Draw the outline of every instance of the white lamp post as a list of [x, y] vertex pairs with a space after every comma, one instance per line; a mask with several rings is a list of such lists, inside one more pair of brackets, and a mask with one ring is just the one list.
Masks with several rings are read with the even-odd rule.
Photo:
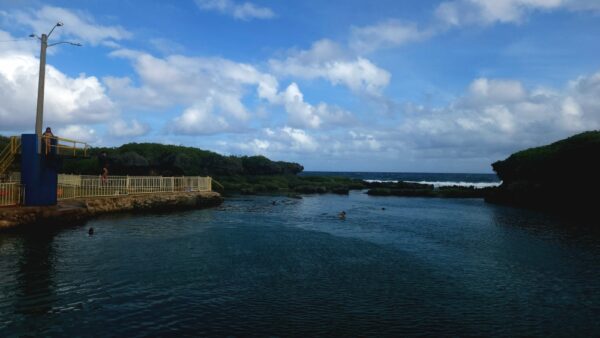
[[[46, 49], [49, 47], [60, 44], [68, 44], [76, 46], [82, 46], [78, 43], [68, 42], [64, 41], [50, 44], [48, 44], [48, 39], [56, 27], [64, 26], [62, 22], [57, 22], [53, 27], [48, 34], [42, 34], [42, 37], [37, 37], [41, 42], [39, 78], [38, 89], [35, 130], [38, 140], [38, 153], [41, 153], [41, 142], [43, 123], [43, 114], [44, 96], [45, 78], [46, 54]], [[33, 33], [30, 37], [36, 37]]]

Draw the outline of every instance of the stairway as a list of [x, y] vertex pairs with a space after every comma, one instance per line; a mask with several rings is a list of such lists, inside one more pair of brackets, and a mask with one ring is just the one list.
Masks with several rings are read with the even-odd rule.
[[0, 153], [0, 176], [4, 175], [10, 167], [14, 160], [16, 156], [20, 151], [21, 145], [21, 141], [20, 137], [12, 136], [9, 143]]

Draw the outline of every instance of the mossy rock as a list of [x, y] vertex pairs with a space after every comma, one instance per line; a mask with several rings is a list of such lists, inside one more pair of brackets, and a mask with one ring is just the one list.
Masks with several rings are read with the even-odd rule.
[[335, 194], [346, 195], [350, 194], [349, 193], [349, 188], [347, 187], [343, 187], [339, 186], [341, 187], [335, 187], [331, 189], [331, 192]]

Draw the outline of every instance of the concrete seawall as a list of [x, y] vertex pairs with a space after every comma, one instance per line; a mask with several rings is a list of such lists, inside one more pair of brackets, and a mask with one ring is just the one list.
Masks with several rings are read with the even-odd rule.
[[184, 193], [168, 193], [90, 198], [85, 198], [62, 201], [55, 206], [33, 207], [6, 207], [0, 208], [0, 231], [30, 224], [49, 224], [58, 225], [84, 221], [94, 216], [103, 214], [123, 212], [164, 211], [176, 210], [197, 209], [218, 206], [223, 202], [223, 198], [217, 192], [188, 192]]

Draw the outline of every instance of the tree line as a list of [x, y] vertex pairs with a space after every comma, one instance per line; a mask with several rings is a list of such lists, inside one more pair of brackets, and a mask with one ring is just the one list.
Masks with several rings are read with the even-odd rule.
[[214, 152], [191, 147], [150, 143], [130, 143], [115, 147], [103, 147], [91, 148], [89, 152], [90, 157], [85, 159], [64, 159], [61, 172], [76, 174], [99, 175], [103, 166], [107, 166], [111, 175], [199, 176], [272, 175], [295, 175], [303, 171], [303, 166], [297, 163], [278, 161], [273, 161], [263, 156], [224, 156]]

